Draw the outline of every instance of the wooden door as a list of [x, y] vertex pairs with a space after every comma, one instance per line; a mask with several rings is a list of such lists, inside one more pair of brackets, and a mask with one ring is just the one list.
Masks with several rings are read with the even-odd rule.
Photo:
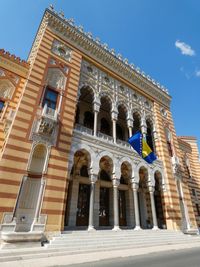
[[125, 226], [127, 225], [126, 218], [126, 200], [125, 191], [123, 190], [119, 190], [119, 195], [118, 193], [119, 199], [118, 197], [119, 209], [119, 225], [121, 226]]
[[79, 192], [78, 196], [77, 211], [76, 226], [88, 226], [89, 216], [89, 210], [90, 192], [90, 185], [84, 184], [79, 184]]
[[100, 188], [100, 199], [99, 216], [99, 226], [109, 226], [109, 188], [101, 187]]

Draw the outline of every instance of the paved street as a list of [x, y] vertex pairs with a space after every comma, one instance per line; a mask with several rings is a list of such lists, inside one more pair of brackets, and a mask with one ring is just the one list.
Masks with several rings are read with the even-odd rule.
[[[78, 264], [68, 265], [66, 266], [81, 267], [136, 267], [199, 267], [200, 265], [200, 248], [191, 248], [193, 249], [189, 249], [177, 251], [171, 251], [155, 253], [131, 257], [127, 257], [123, 258], [122, 257], [113, 259], [106, 260], [102, 260], [97, 262], [89, 262], [82, 264]], [[57, 265], [53, 267], [63, 267], [66, 265]]]

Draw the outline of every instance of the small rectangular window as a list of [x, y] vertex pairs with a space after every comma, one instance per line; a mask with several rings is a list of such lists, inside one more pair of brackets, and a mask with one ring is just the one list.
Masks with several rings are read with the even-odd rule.
[[47, 106], [47, 107], [55, 110], [56, 109], [58, 94], [57, 92], [47, 88], [45, 92], [44, 98], [43, 101], [43, 108], [46, 104]]
[[200, 205], [196, 204], [196, 208], [198, 216], [200, 216], [200, 211], [199, 206]]
[[1, 100], [0, 101], [0, 114], [3, 110], [5, 102]]
[[167, 145], [169, 154], [172, 158], [173, 157], [173, 153], [172, 146], [170, 141], [167, 141]]
[[196, 196], [196, 192], [195, 189], [192, 188], [192, 195], [195, 196]]

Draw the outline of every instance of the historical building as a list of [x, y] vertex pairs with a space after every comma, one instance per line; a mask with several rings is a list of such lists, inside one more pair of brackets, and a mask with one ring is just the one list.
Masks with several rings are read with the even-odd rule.
[[[200, 225], [200, 166], [197, 143], [194, 137], [176, 136], [170, 108], [171, 98], [166, 89], [137, 68], [98, 39], [93, 38], [91, 33], [85, 33], [82, 26], [77, 27], [71, 19], [65, 19], [63, 13], [57, 14], [52, 7], [45, 11], [26, 63], [0, 49], [0, 210], [1, 234], [3, 239], [9, 241], [25, 239], [30, 240], [39, 240], [44, 232], [54, 232], [66, 229], [92, 229], [110, 228], [116, 230], [121, 228], [144, 229], [180, 229], [185, 232], [197, 230]], [[127, 144], [127, 139], [140, 129], [147, 142], [158, 158], [153, 164], [148, 164]]]

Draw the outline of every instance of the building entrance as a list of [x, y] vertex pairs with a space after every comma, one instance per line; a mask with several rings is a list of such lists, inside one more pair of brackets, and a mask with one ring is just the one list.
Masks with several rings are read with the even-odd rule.
[[79, 184], [79, 190], [77, 206], [77, 207], [76, 226], [88, 226], [89, 214], [89, 207], [90, 189], [90, 185], [84, 184]]
[[118, 197], [119, 201], [119, 225], [121, 226], [125, 226], [127, 225], [126, 218], [126, 198], [125, 194], [126, 192], [122, 190], [119, 190], [119, 199]]
[[104, 187], [100, 187], [100, 199], [99, 216], [99, 226], [109, 226], [109, 188]]

